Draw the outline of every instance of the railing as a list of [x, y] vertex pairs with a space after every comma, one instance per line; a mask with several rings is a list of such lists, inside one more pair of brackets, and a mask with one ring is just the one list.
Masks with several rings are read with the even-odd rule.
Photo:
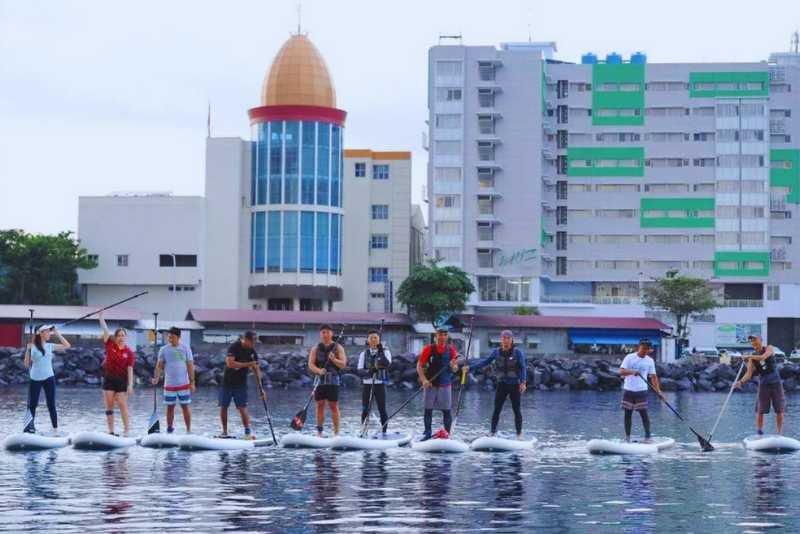
[[776, 247], [771, 249], [770, 256], [771, 260], [785, 260], [786, 258], [787, 252], [786, 248], [782, 247]]
[[785, 124], [783, 119], [769, 119], [769, 128], [770, 134], [785, 134]]
[[763, 300], [759, 299], [725, 299], [722, 303], [723, 307], [736, 308], [758, 308], [763, 307]]
[[641, 300], [639, 297], [615, 296], [600, 296], [546, 295], [542, 295], [539, 300], [543, 303], [582, 304], [623, 305], [640, 304]]
[[770, 210], [786, 210], [786, 205], [785, 198], [770, 198]]

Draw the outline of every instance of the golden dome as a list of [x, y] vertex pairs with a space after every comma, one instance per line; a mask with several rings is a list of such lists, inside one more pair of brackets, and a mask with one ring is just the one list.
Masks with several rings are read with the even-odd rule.
[[262, 89], [261, 106], [302, 105], [336, 108], [336, 96], [331, 77], [323, 58], [315, 46], [306, 36], [297, 34], [292, 36], [282, 47], [277, 54], [265, 79]]

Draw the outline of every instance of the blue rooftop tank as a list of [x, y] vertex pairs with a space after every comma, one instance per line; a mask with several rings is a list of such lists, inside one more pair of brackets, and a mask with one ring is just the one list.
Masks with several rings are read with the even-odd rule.
[[581, 63], [584, 64], [597, 64], [598, 62], [598, 58], [596, 54], [589, 52], [590, 53], [583, 54], [581, 57]]
[[630, 58], [630, 63], [633, 64], [646, 64], [647, 62], [647, 55], [642, 52], [637, 52], [633, 54], [632, 54]]
[[620, 64], [624, 61], [621, 55], [615, 52], [611, 53], [606, 56], [606, 63], [609, 64]]

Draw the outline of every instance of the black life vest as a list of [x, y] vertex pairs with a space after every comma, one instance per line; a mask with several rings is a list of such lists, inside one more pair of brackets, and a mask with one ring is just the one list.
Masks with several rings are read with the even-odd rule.
[[432, 344], [429, 357], [425, 368], [425, 375], [428, 380], [432, 380], [433, 385], [447, 384], [451, 383], [450, 357], [451, 351], [451, 346], [449, 343], [444, 346], [444, 351], [440, 354], [437, 344]]
[[519, 375], [519, 362], [516, 356], [516, 351], [514, 346], [512, 345], [511, 349], [507, 352], [500, 348], [497, 349], [498, 353], [494, 361], [494, 372], [496, 378], [507, 378], [518, 379]]
[[339, 345], [335, 342], [328, 346], [320, 342], [317, 346], [315, 365], [320, 368], [324, 368], [326, 371], [322, 378], [322, 385], [340, 385], [340, 369], [332, 362], [332, 357], [336, 355]]
[[[374, 354], [371, 348], [367, 347], [364, 352], [363, 367], [362, 369], [367, 371], [373, 368], [377, 369], [374, 375], [374, 378], [382, 382], [388, 382], [388, 370], [390, 363], [385, 354], [382, 344], [379, 344]], [[373, 378], [371, 373], [367, 378]]]

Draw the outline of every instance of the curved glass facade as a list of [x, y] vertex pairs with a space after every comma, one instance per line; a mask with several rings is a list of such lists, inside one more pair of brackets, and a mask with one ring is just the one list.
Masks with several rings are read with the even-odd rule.
[[251, 188], [251, 272], [292, 273], [317, 273], [341, 275], [342, 233], [342, 170], [343, 164], [342, 127], [334, 123], [319, 121], [275, 120], [254, 124]]

